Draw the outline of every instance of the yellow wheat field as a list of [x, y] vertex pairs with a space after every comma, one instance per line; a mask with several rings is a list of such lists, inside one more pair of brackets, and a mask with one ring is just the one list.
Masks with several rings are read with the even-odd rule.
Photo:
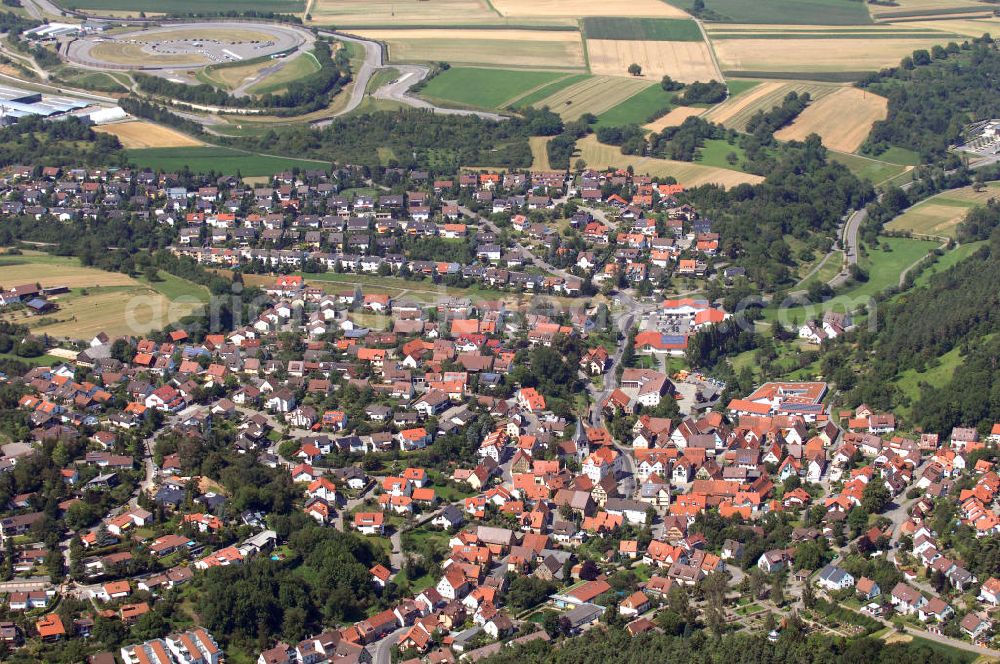
[[722, 70], [753, 72], [800, 72], [804, 73], [877, 70], [884, 67], [898, 64], [899, 60], [917, 49], [928, 48], [938, 42], [940, 38], [929, 37], [912, 39], [760, 39], [722, 39], [712, 40]]
[[704, 113], [705, 109], [701, 108], [680, 106], [673, 109], [665, 115], [652, 122], [645, 124], [643, 128], [656, 132], [660, 132], [667, 127], [679, 126], [689, 117], [698, 116]]
[[821, 137], [825, 146], [834, 150], [851, 153], [858, 149], [868, 136], [874, 123], [886, 117], [888, 100], [883, 97], [852, 87], [845, 87], [810, 104], [795, 120], [791, 125], [776, 132], [775, 137], [780, 140], [801, 140], [810, 134], [815, 133]]
[[[918, 25], [948, 33], [952, 33], [969, 37], [981, 37], [985, 32], [995, 36], [1000, 32], [1000, 19], [994, 18], [970, 19], [962, 19], [957, 18], [948, 20], [921, 21]], [[915, 25], [914, 23], [899, 23], [892, 26], [902, 28]]]
[[200, 146], [201, 142], [176, 130], [147, 122], [139, 121], [126, 122], [95, 127], [95, 131], [115, 135], [126, 149], [139, 148], [154, 148]]
[[612, 16], [682, 18], [690, 18], [687, 13], [660, 0], [610, 0], [599, 2], [593, 0], [494, 0], [492, 4], [501, 15], [511, 17], [563, 17]]
[[[885, 20], [891, 20], [891, 15], [909, 12], [918, 12], [934, 10], [943, 10], [963, 8], [979, 9], [976, 1], [964, 0], [898, 0], [892, 5], [869, 5], [869, 10], [874, 19], [878, 19], [888, 14]], [[980, 13], [990, 13], [993, 8], [984, 4]]]
[[315, 0], [310, 13], [313, 23], [333, 23], [339, 26], [362, 25], [388, 25], [395, 23], [406, 25], [422, 24], [431, 25], [496, 23], [498, 16], [484, 0]]
[[617, 146], [604, 145], [598, 142], [595, 135], [590, 135], [576, 142], [580, 154], [574, 157], [583, 159], [590, 168], [604, 169], [612, 167], [621, 168], [633, 167], [635, 173], [663, 177], [672, 176], [681, 184], [690, 187], [711, 183], [729, 188], [743, 183], [755, 184], [763, 181], [762, 177], [723, 168], [704, 166], [699, 164], [631, 155], [623, 155]]
[[747, 123], [752, 116], [759, 111], [768, 111], [781, 104], [785, 96], [791, 92], [808, 93], [814, 103], [844, 86], [834, 84], [804, 81], [767, 81], [752, 88], [740, 95], [729, 99], [706, 113], [706, 119], [740, 131], [745, 131]]
[[444, 61], [463, 64], [486, 64], [511, 67], [536, 67], [581, 69], [585, 67], [582, 38], [578, 32], [565, 31], [466, 29], [405, 29], [395, 30], [380, 29], [354, 31], [357, 35], [387, 42], [391, 61]]
[[591, 69], [594, 74], [625, 76], [630, 64], [636, 63], [642, 66], [642, 79], [659, 80], [665, 75], [669, 75], [676, 80], [687, 83], [698, 81], [722, 80], [721, 74], [716, 67], [707, 44], [703, 42], [639, 41], [587, 39], [588, 56]]

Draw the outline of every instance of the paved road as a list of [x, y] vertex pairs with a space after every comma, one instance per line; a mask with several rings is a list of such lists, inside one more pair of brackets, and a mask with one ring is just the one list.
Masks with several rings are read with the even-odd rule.
[[406, 632], [408, 628], [400, 628], [384, 638], [365, 647], [371, 655], [373, 664], [391, 664], [392, 658], [392, 651], [396, 647], [398, 639]]
[[410, 94], [411, 89], [428, 75], [430, 71], [428, 67], [420, 65], [393, 65], [400, 73], [399, 78], [372, 92], [373, 98], [399, 102], [416, 108], [429, 110], [435, 113], [445, 115], [470, 115], [490, 120], [499, 121], [508, 119], [504, 116], [496, 113], [443, 107], [437, 106], [424, 99]]

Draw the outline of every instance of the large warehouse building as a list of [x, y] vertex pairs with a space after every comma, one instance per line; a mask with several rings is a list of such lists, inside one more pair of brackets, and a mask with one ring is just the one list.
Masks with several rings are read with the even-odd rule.
[[17, 119], [31, 115], [36, 115], [48, 118], [64, 115], [76, 110], [86, 108], [89, 104], [84, 101], [66, 97], [43, 95], [39, 92], [30, 91], [17, 88], [0, 85], [0, 109], [3, 122], [7, 124], [18, 121]]

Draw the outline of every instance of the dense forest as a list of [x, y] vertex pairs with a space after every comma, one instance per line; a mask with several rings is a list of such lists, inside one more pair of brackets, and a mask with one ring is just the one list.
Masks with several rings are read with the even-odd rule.
[[949, 145], [959, 142], [964, 125], [971, 122], [1000, 116], [1000, 53], [987, 34], [982, 38], [959, 45], [953, 42], [944, 47], [936, 45], [931, 51], [919, 50], [904, 59], [899, 66], [872, 75], [858, 83], [859, 87], [889, 98], [887, 119], [876, 122], [863, 149], [867, 154], [878, 155], [893, 145], [918, 152], [925, 162], [944, 160]]
[[827, 153], [818, 136], [812, 135], [803, 142], [790, 142], [769, 156], [768, 173], [764, 181], [756, 185], [744, 184], [727, 190], [711, 184], [689, 190], [684, 197], [714, 222], [713, 229], [722, 236], [721, 254], [735, 264], [745, 267], [749, 279], [766, 289], [774, 289], [788, 282], [795, 259], [785, 237], [791, 236], [810, 242], [816, 235], [830, 237], [847, 211], [861, 207], [875, 196], [871, 185], [858, 179], [845, 166], [827, 159]]
[[[925, 430], [947, 434], [954, 425], [985, 424], [1000, 420], [1000, 381], [996, 382], [1000, 324], [995, 312], [1000, 310], [1000, 230], [995, 229], [996, 210], [994, 206], [982, 213], [975, 213], [959, 232], [983, 234], [986, 228], [992, 228], [990, 239], [972, 255], [951, 268], [930, 277], [926, 285], [884, 300], [867, 313], [875, 319], [851, 334], [845, 342], [828, 348], [821, 361], [821, 372], [845, 393], [848, 404], [867, 403], [873, 408], [890, 409], [900, 405], [912, 405], [913, 423]], [[916, 403], [910, 404], [893, 381], [906, 370], [922, 373], [939, 365], [941, 357], [951, 351], [960, 352], [965, 358], [951, 378], [937, 387], [923, 385]]]
[[533, 162], [528, 137], [540, 135], [555, 136], [564, 131], [560, 117], [548, 110], [526, 110], [523, 117], [497, 122], [472, 116], [440, 115], [425, 111], [403, 110], [394, 112], [381, 112], [346, 118], [339, 118], [321, 130], [298, 128], [280, 132], [271, 131], [262, 136], [228, 140], [242, 148], [260, 152], [335, 160], [339, 162], [377, 167], [380, 163], [379, 153], [391, 152], [390, 166], [425, 168], [437, 173], [455, 173], [461, 165], [492, 167], [527, 168]]
[[775, 132], [791, 123], [806, 107], [810, 103], [811, 98], [808, 92], [800, 93], [793, 91], [787, 94], [780, 105], [774, 107], [769, 111], [759, 110], [747, 121], [746, 130], [762, 139], [770, 138]]
[[561, 643], [559, 648], [553, 648], [549, 642], [537, 641], [507, 649], [483, 661], [487, 664], [588, 664], [595, 662], [606, 664], [645, 664], [653, 662], [676, 664], [789, 664], [893, 664], [902, 661], [912, 664], [959, 664], [959, 660], [941, 650], [923, 645], [900, 643], [888, 645], [881, 640], [868, 638], [847, 640], [818, 635], [805, 636], [798, 625], [790, 624], [775, 643], [769, 642], [765, 636], [745, 633], [731, 634], [718, 639], [701, 630], [688, 638], [650, 632], [633, 638], [621, 629], [594, 629], [579, 637]]
[[19, 119], [18, 123], [0, 129], [0, 166], [19, 164], [36, 164], [50, 166], [70, 166], [75, 167], [124, 165], [124, 157], [118, 139], [113, 135], [94, 132], [82, 119], [71, 117], [59, 122], [51, 122], [35, 115]]
[[667, 127], [659, 134], [653, 134], [650, 138], [650, 151], [652, 155], [669, 159], [692, 162], [696, 158], [698, 149], [704, 146], [705, 140], [725, 138], [729, 133], [723, 126], [706, 121], [699, 117], [689, 117], [679, 126]]

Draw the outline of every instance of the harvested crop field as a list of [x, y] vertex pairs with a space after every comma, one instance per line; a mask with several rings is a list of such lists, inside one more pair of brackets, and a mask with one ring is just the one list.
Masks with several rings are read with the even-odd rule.
[[312, 24], [334, 24], [338, 26], [363, 25], [432, 25], [494, 23], [500, 19], [485, 0], [315, 0], [311, 8]]
[[585, 65], [581, 33], [571, 31], [464, 29], [403, 29], [399, 30], [379, 29], [354, 31], [360, 36], [388, 42], [390, 61], [444, 61], [461, 64], [481, 64], [516, 67], [583, 69]]
[[675, 177], [680, 184], [691, 187], [709, 183], [730, 187], [745, 183], [758, 183], [762, 181], [762, 177], [723, 168], [710, 167], [692, 163], [632, 155], [623, 155], [617, 146], [605, 145], [598, 142], [595, 135], [590, 135], [577, 142], [579, 153], [578, 157], [584, 160], [589, 168], [603, 169], [611, 167], [625, 168], [631, 165], [636, 173], [662, 177]]
[[959, 13], [969, 13], [973, 12], [990, 13], [992, 8], [974, 0], [896, 0], [893, 5], [870, 5], [869, 9], [872, 16], [877, 20], [889, 20], [894, 17], [906, 16], [923, 17], [934, 17]]
[[59, 307], [56, 311], [40, 316], [31, 316], [21, 310], [7, 313], [3, 319], [27, 325], [33, 330], [54, 336], [88, 340], [102, 330], [110, 335], [141, 334], [165, 325], [191, 313], [208, 299], [207, 289], [169, 275], [163, 275], [164, 281], [147, 284], [123, 274], [80, 266], [78, 259], [52, 256], [27, 252], [21, 256], [0, 257], [0, 283], [11, 285], [40, 282], [43, 286], [68, 286], [71, 291], [49, 298]]
[[681, 106], [673, 109], [665, 115], [652, 122], [645, 124], [643, 128], [656, 132], [660, 132], [667, 127], [679, 126], [689, 117], [695, 117], [704, 113], [706, 109], [695, 107], [689, 107]]
[[602, 2], [595, 2], [591, 0], [493, 0], [492, 4], [500, 14], [506, 17], [570, 17], [574, 18], [590, 16], [633, 16], [679, 18], [691, 18], [686, 12], [659, 0], [609, 0]]
[[661, 79], [665, 75], [669, 75], [675, 80], [686, 83], [697, 81], [722, 80], [722, 75], [715, 66], [709, 46], [702, 41], [643, 41], [587, 39], [588, 56], [592, 74], [626, 76], [629, 64], [636, 63], [642, 66], [642, 78], [652, 81]]
[[818, 134], [822, 139], [825, 146], [834, 150], [851, 153], [857, 150], [868, 136], [874, 123], [886, 118], [888, 102], [886, 98], [852, 87], [843, 87], [817, 101], [810, 103], [792, 124], [775, 133], [775, 138], [782, 140], [802, 140], [812, 133]]
[[897, 231], [909, 231], [915, 234], [920, 234], [944, 237], [954, 237], [957, 225], [962, 222], [970, 209], [978, 205], [985, 205], [988, 200], [1000, 196], [1000, 183], [989, 183], [982, 192], [975, 192], [971, 186], [947, 191], [927, 199], [910, 208], [887, 224], [886, 229]]
[[840, 89], [839, 85], [812, 82], [766, 81], [750, 89], [743, 94], [730, 98], [706, 113], [706, 119], [743, 132], [749, 119], [758, 111], [768, 111], [779, 105], [787, 94], [793, 91], [799, 93], [808, 92], [812, 98], [814, 103], [826, 96]]
[[535, 104], [539, 108], [547, 106], [565, 120], [575, 120], [587, 113], [599, 115], [637, 94], [651, 84], [647, 80], [601, 76], [594, 76], [560, 90]]
[[193, 147], [202, 145], [201, 142], [174, 129], [143, 121], [131, 121], [98, 126], [93, 129], [98, 132], [116, 135], [125, 149], [148, 148]]
[[552, 137], [541, 136], [529, 137], [529, 143], [533, 158], [531, 169], [537, 171], [546, 171], [550, 170], [550, 166], [548, 158], [547, 146]]
[[929, 36], [925, 38], [878, 39], [858, 38], [832, 39], [823, 38], [763, 39], [744, 38], [712, 40], [721, 68], [726, 71], [753, 72], [788, 72], [803, 73], [876, 71], [884, 67], [898, 64], [900, 59], [918, 49], [929, 48], [942, 40], [940, 36]]
[[921, 22], [920, 25], [925, 25], [929, 28], [940, 31], [971, 37], [981, 37], [985, 32], [995, 36], [1000, 32], [1000, 19], [995, 18], [969, 19], [957, 19], [937, 20]]

